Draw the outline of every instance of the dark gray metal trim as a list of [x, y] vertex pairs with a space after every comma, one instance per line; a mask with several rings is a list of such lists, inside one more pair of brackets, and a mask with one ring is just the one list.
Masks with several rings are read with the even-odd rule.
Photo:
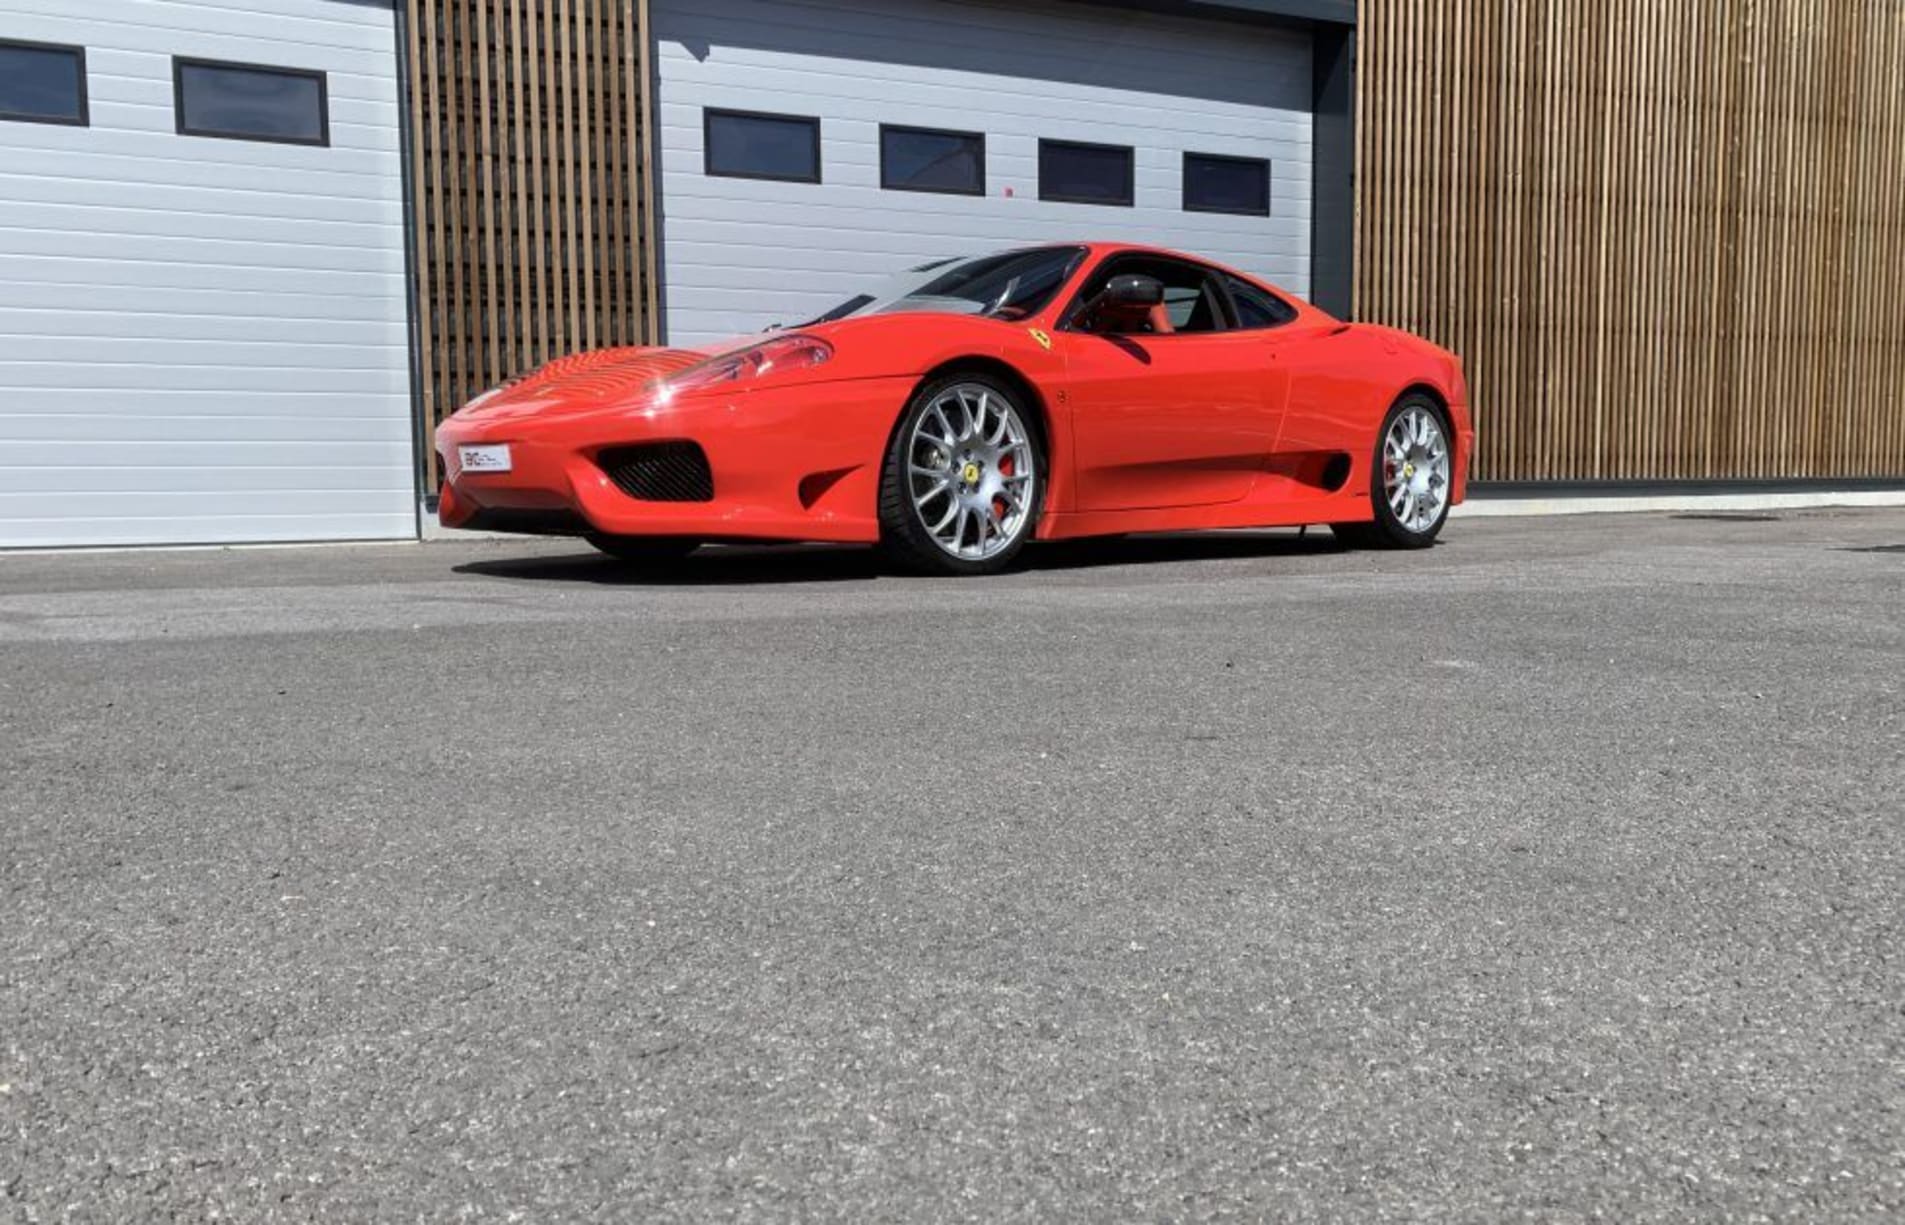
[[1356, 0], [1095, 0], [1101, 5], [1227, 20], [1244, 20], [1276, 25], [1310, 27], [1329, 25], [1352, 27], [1356, 24]]
[[[415, 147], [410, 92], [415, 86], [408, 50], [410, 5], [395, 4], [394, 34], [399, 88], [398, 99], [400, 160], [408, 352], [413, 433], [413, 500], [418, 506], [416, 530], [420, 538], [423, 530], [423, 500], [427, 492], [433, 504], [435, 495], [428, 490], [426, 477], [430, 430], [429, 407], [423, 395], [422, 336], [423, 321], [418, 282], [416, 196], [412, 160]], [[428, 513], [435, 514], [435, 506], [431, 505]]]
[[1881, 492], [1905, 492], [1905, 476], [1895, 477], [1642, 480], [1583, 480], [1471, 482], [1468, 488], [1469, 496], [1480, 500], [1593, 495], [1630, 497], [1709, 494]]
[[1310, 298], [1321, 309], [1347, 319], [1353, 298], [1356, 184], [1355, 81], [1356, 34], [1352, 26], [1318, 26], [1312, 33], [1313, 61], [1312, 69], [1313, 97]]

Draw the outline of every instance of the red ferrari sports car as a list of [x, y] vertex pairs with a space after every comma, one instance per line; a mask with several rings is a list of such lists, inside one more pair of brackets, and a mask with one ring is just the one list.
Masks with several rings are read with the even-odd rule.
[[880, 542], [909, 567], [962, 575], [1003, 569], [1030, 540], [1160, 531], [1327, 523], [1348, 542], [1400, 547], [1429, 545], [1462, 495], [1473, 438], [1459, 359], [1421, 339], [1388, 328], [1344, 323], [1249, 276], [1184, 255], [1130, 245], [1077, 243], [931, 262], [849, 298], [812, 320], [709, 349], [621, 348], [567, 356], [469, 402], [436, 432], [445, 474], [439, 518], [454, 527], [581, 535], [616, 558], [648, 561], [682, 555], [704, 541], [773, 540]]

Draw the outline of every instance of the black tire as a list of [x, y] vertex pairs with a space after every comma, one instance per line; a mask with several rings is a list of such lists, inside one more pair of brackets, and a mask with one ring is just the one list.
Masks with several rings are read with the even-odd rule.
[[586, 538], [592, 546], [613, 559], [627, 564], [657, 566], [679, 561], [693, 552], [700, 545], [698, 540], [680, 537], [615, 535], [604, 533], [590, 533]]
[[[912, 572], [952, 576], [971, 576], [997, 573], [1009, 567], [1035, 533], [1048, 477], [1047, 454], [1038, 416], [1024, 393], [985, 373], [957, 371], [931, 379], [918, 387], [892, 433], [883, 466], [878, 509], [882, 547], [895, 564]], [[1033, 475], [1030, 502], [1019, 521], [1016, 533], [995, 552], [981, 558], [956, 557], [936, 541], [914, 504], [908, 483], [909, 452], [918, 424], [942, 394], [962, 385], [984, 389], [985, 393], [1008, 406], [1023, 430], [1024, 445], [1029, 447]]]
[[1385, 416], [1376, 435], [1371, 457], [1368, 493], [1374, 516], [1371, 521], [1330, 524], [1331, 530], [1341, 543], [1350, 547], [1417, 549], [1431, 546], [1446, 523], [1449, 509], [1446, 488], [1431, 523], [1425, 528], [1410, 528], [1397, 514], [1390, 504], [1385, 484], [1384, 444], [1393, 426], [1405, 414], [1413, 410], [1429, 413], [1441, 433], [1443, 448], [1452, 454], [1453, 440], [1446, 411], [1431, 397], [1421, 392], [1411, 392], [1400, 398]]

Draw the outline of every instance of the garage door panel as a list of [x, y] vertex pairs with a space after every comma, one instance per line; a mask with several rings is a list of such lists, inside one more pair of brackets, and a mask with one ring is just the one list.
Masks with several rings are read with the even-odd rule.
[[412, 434], [409, 424], [384, 414], [331, 415], [325, 412], [262, 418], [255, 414], [255, 398], [247, 397], [244, 406], [254, 411], [207, 411], [211, 406], [198, 402], [156, 403], [144, 392], [119, 411], [100, 411], [93, 401], [77, 411], [66, 411], [57, 403], [42, 403], [34, 414], [13, 413], [0, 418], [0, 444], [31, 442], [84, 446], [105, 434], [124, 442], [169, 441], [200, 436], [241, 443], [266, 442], [311, 445], [341, 443], [409, 446]]
[[16, 548], [53, 548], [82, 544], [94, 546], [128, 546], [154, 543], [203, 544], [327, 541], [334, 540], [390, 540], [416, 535], [416, 510], [413, 504], [400, 509], [348, 513], [329, 508], [319, 515], [306, 511], [287, 512], [278, 508], [269, 495], [260, 494], [242, 510], [220, 515], [197, 513], [162, 514], [157, 507], [143, 504], [133, 513], [117, 516], [84, 513], [87, 507], [48, 507], [43, 515], [0, 517], [0, 542]]
[[[35, 390], [33, 412], [12, 412], [0, 418], [0, 427], [10, 431], [42, 417], [119, 419], [131, 414], [162, 421], [180, 418], [224, 417], [217, 428], [236, 440], [252, 436], [250, 431], [283, 430], [286, 437], [299, 437], [317, 421], [345, 423], [350, 438], [410, 437], [408, 423], [393, 416], [391, 399], [353, 395], [342, 407], [332, 389], [204, 389], [146, 386], [127, 393], [102, 396], [97, 388], [63, 386]], [[270, 414], [259, 415], [260, 399], [267, 396], [273, 401]], [[121, 432], [115, 435], [131, 438], [139, 435]]]
[[[284, 484], [286, 471], [292, 474], [290, 484], [299, 485], [328, 468], [352, 466], [371, 473], [392, 465], [407, 467], [410, 456], [409, 440], [348, 440], [325, 443], [320, 457], [305, 445], [271, 441], [243, 442], [214, 435], [207, 422], [203, 438], [180, 437], [141, 441], [120, 439], [71, 442], [25, 440], [10, 443], [1, 469], [15, 474], [29, 470], [76, 473], [94, 469], [121, 469], [134, 474], [157, 469], [192, 470], [215, 474], [233, 488], [258, 488], [269, 473], [269, 485]], [[73, 476], [75, 489], [84, 478]]]
[[[835, 267], [887, 274], [933, 258], [1056, 241], [1079, 235], [1111, 241], [1160, 242], [1214, 259], [1228, 251], [1247, 257], [1243, 262], [1299, 294], [1308, 259], [1296, 252], [1266, 252], [1263, 246], [1284, 236], [1294, 245], [1306, 245], [1307, 227], [1292, 227], [1283, 233], [1264, 228], [1261, 241], [1241, 241], [1233, 235], [1178, 229], [1161, 233], [1157, 228], [1116, 216], [1092, 221], [1054, 221], [1028, 217], [1007, 224], [897, 229], [878, 234], [846, 228], [703, 221], [670, 223], [670, 234], [679, 233], [687, 248], [718, 251], [725, 247], [730, 258], [741, 254], [732, 249], [744, 243], [754, 254], [760, 280], [778, 278], [793, 270], [812, 267], [815, 248], [834, 243]], [[691, 287], [692, 258], [685, 266], [667, 268], [671, 303], [678, 292]]]
[[[306, 510], [321, 512], [323, 494], [337, 494], [336, 507], [344, 511], [378, 509], [374, 500], [395, 470], [408, 464], [356, 464], [350, 467], [315, 468], [300, 463], [268, 464], [250, 457], [242, 464], [242, 483], [230, 468], [178, 467], [39, 469], [0, 468], [0, 517], [30, 517], [49, 506], [48, 497], [73, 498], [84, 514], [113, 515], [135, 513], [142, 507], [163, 511], [167, 500], [197, 512], [226, 514], [259, 502], [259, 495], [299, 494]], [[275, 508], [281, 512], [294, 508], [282, 503]]]
[[[290, 191], [332, 183], [338, 190], [376, 197], [383, 193], [388, 165], [398, 154], [394, 142], [367, 149], [336, 141], [330, 146], [307, 146], [177, 135], [170, 112], [133, 127], [115, 121], [115, 108], [103, 103], [92, 108], [92, 126], [78, 129], [61, 125], [9, 124], [4, 137], [8, 171], [27, 170], [34, 155], [55, 154], [55, 169], [74, 164], [66, 154], [84, 151], [88, 164], [111, 166], [119, 158], [146, 164], [143, 169], [116, 167], [110, 172], [127, 180], [194, 184], [229, 175], [236, 184]], [[169, 65], [155, 62], [154, 69], [170, 74]], [[93, 57], [89, 49], [88, 69], [91, 74]]]
[[[0, 232], [9, 232], [22, 256], [76, 257], [107, 260], [121, 265], [151, 260], [201, 266], [255, 267], [326, 272], [403, 272], [403, 252], [375, 242], [338, 243], [315, 246], [301, 240], [292, 227], [256, 227], [234, 220], [229, 228], [240, 233], [230, 237], [132, 233], [26, 224], [25, 209], [0, 202]], [[114, 219], [122, 224], [144, 224], [155, 230], [192, 228], [217, 229], [215, 224], [198, 223], [175, 215], [140, 223], [134, 214], [116, 213]], [[102, 216], [103, 209], [74, 210], [74, 223], [84, 226], [86, 218]], [[241, 235], [247, 229], [257, 236], [249, 239]]]
[[699, 108], [729, 106], [737, 89], [793, 95], [832, 114], [846, 116], [874, 108], [890, 122], [921, 122], [946, 127], [948, 115], [971, 110], [974, 90], [984, 89], [993, 131], [1063, 138], [1108, 138], [1130, 144], [1150, 136], [1178, 137], [1189, 128], [1218, 136], [1229, 135], [1287, 141], [1308, 147], [1308, 124], [1297, 118], [1268, 118], [1250, 108], [1160, 104], [1147, 101], [1111, 99], [1080, 100], [1070, 110], [1053, 110], [1064, 102], [1028, 89], [1002, 89], [989, 82], [949, 80], [939, 85], [929, 81], [909, 81], [903, 108], [894, 106], [891, 89], [878, 82], [857, 83], [820, 72], [797, 74], [735, 70], [709, 74], [706, 80], [672, 95], [659, 116], [665, 132], [683, 135], [700, 132]]
[[811, 60], [890, 64], [896, 72], [972, 71], [1072, 85], [1097, 86], [1112, 76], [1140, 72], [1171, 94], [1217, 99], [1231, 97], [1294, 106], [1304, 104], [1293, 82], [1264, 76], [1258, 47], [1269, 42], [1302, 43], [1302, 35], [1184, 18], [1124, 13], [1102, 5], [1092, 14], [1073, 4], [882, 3], [877, 0], [720, 0], [705, 4], [668, 0], [665, 35], [686, 45], [728, 48], [739, 58], [761, 49], [770, 40], [736, 35], [736, 30], [771, 32], [771, 51]]
[[[895, 236], [981, 240], [1016, 230], [1029, 241], [1048, 241], [1043, 235], [1070, 222], [1140, 228], [1155, 237], [1159, 228], [1141, 209], [993, 198], [974, 199], [963, 209], [955, 205], [937, 205], [894, 213], [886, 194], [872, 189], [841, 189], [831, 193], [834, 203], [821, 214], [793, 205], [784, 191], [742, 189], [730, 195], [699, 198], [688, 217], [680, 220], [682, 238], [706, 241], [717, 227], [750, 227], [763, 234], [797, 235], [800, 231], [818, 231], [828, 235], [860, 236], [875, 226], [889, 227]], [[1236, 219], [1220, 214], [1189, 213], [1168, 228], [1179, 246], [1193, 238], [1218, 239], [1239, 234]], [[1270, 241], [1295, 239], [1308, 232], [1306, 220], [1274, 217], [1253, 219], [1249, 231]], [[731, 229], [721, 236], [733, 241], [736, 232]], [[1166, 198], [1174, 206], [1178, 196], [1173, 192]], [[709, 227], [704, 233], [691, 227]]]
[[307, 58], [291, 61], [299, 66], [325, 67], [325, 60], [346, 68], [359, 64], [364, 56], [380, 56], [390, 51], [391, 28], [349, 13], [350, 3], [324, 5], [314, 0], [261, 0], [254, 4], [231, 4], [208, 0], [69, 0], [8, 0], [9, 24], [35, 33], [21, 33], [20, 37], [67, 41], [160, 55], [178, 54], [182, 39], [193, 47], [215, 42], [236, 51], [248, 51], [250, 62], [283, 63], [293, 53]]
[[0, 371], [17, 366], [68, 365], [76, 370], [109, 367], [187, 369], [274, 370], [309, 375], [321, 386], [332, 373], [363, 373], [385, 376], [406, 347], [400, 344], [365, 345], [339, 341], [316, 343], [261, 339], [204, 338], [176, 339], [149, 336], [117, 337], [104, 344], [98, 336], [33, 336], [29, 358], [0, 358]]
[[[310, 388], [329, 392], [332, 401], [358, 405], [357, 397], [378, 395], [390, 398], [378, 405], [387, 411], [409, 398], [407, 369], [383, 368], [344, 369], [329, 363], [296, 366], [248, 365], [176, 365], [159, 368], [142, 361], [31, 361], [8, 358], [0, 361], [0, 391], [36, 392], [43, 389], [75, 388], [104, 393], [140, 392], [158, 385], [180, 390], [242, 391], [264, 396], [286, 389]], [[3, 412], [32, 410], [34, 397], [10, 397]], [[287, 407], [262, 399], [257, 408], [260, 413], [288, 411]]]
[[143, 340], [172, 342], [239, 339], [254, 344], [289, 346], [319, 342], [368, 350], [406, 349], [408, 332], [400, 322], [352, 315], [341, 311], [330, 317], [272, 315], [252, 318], [238, 313], [205, 314], [183, 309], [165, 309], [161, 301], [148, 310], [106, 309], [87, 304], [82, 309], [60, 308], [47, 301], [52, 295], [40, 293], [41, 308], [8, 306], [0, 293], [0, 334], [24, 337], [56, 337], [93, 342], [113, 342], [122, 336], [128, 317], [136, 318]]
[[[35, 252], [7, 256], [12, 284], [97, 287], [135, 295], [146, 291], [189, 290], [239, 293], [254, 297], [254, 309], [264, 309], [264, 300], [281, 295], [318, 295], [359, 300], [367, 313], [402, 307], [405, 288], [402, 276], [392, 272], [349, 272], [318, 268], [290, 268], [266, 261], [256, 252], [257, 262], [246, 264], [197, 260], [118, 260], [88, 254], [56, 255]], [[247, 253], [231, 250], [227, 255], [242, 256]]]
[[[196, 321], [247, 324], [247, 335], [274, 337], [281, 334], [311, 338], [315, 326], [324, 335], [365, 336], [384, 340], [404, 334], [405, 324], [389, 317], [390, 309], [401, 304], [401, 294], [326, 294], [281, 290], [272, 295], [276, 308], [269, 318], [257, 316], [256, 294], [239, 289], [122, 286], [109, 302], [102, 301], [97, 285], [0, 279], [0, 334], [31, 334], [43, 325], [39, 319], [75, 321], [72, 328], [50, 328], [57, 333], [111, 336], [121, 334], [115, 316], [126, 314], [147, 317], [147, 335], [166, 335], [171, 327], [197, 327]], [[98, 324], [77, 322], [97, 318]], [[331, 330], [347, 324], [342, 333]]]
[[[797, 0], [655, 0], [664, 246], [664, 316], [671, 342], [703, 342], [818, 313], [876, 277], [935, 257], [1037, 243], [1091, 238], [1155, 243], [1192, 250], [1270, 278], [1301, 295], [1308, 289], [1311, 134], [1309, 39], [1304, 34], [1241, 24], [1058, 3], [989, 4], [963, 0]], [[703, 116], [709, 106], [813, 116], [822, 124], [822, 183], [790, 183], [707, 176], [703, 167]], [[882, 122], [983, 132], [986, 137], [985, 196], [887, 191], [880, 187], [879, 126]], [[1041, 138], [1123, 144], [1134, 148], [1134, 199], [1131, 207], [1078, 205], [1038, 200], [1038, 143]], [[1264, 158], [1271, 166], [1271, 217], [1244, 217], [1183, 210], [1182, 157], [1185, 150]]]
[[[145, 183], [140, 188], [140, 203], [147, 208], [222, 218], [370, 226], [381, 230], [402, 222], [401, 208], [394, 210], [385, 202], [356, 193], [339, 195], [292, 192], [261, 179], [254, 171], [226, 186], [203, 183], [188, 185]], [[71, 175], [72, 159], [48, 156], [41, 172], [12, 172], [16, 167], [0, 169], [0, 198], [21, 205], [72, 207], [97, 200], [102, 186], [124, 181], [107, 172], [98, 159], [89, 159], [89, 177]]]
[[[0, 202], [0, 228], [66, 235], [83, 226], [90, 240], [134, 239], [146, 250], [154, 239], [175, 239], [267, 250], [276, 247], [345, 253], [341, 266], [348, 269], [388, 266], [387, 224], [372, 222], [344, 222], [295, 217], [295, 228], [286, 226], [287, 217], [252, 214], [230, 210], [202, 211], [192, 208], [137, 204], [40, 203], [15, 200]], [[78, 250], [118, 258], [114, 248], [90, 248], [82, 243]], [[378, 252], [376, 258], [365, 257], [362, 252]]]

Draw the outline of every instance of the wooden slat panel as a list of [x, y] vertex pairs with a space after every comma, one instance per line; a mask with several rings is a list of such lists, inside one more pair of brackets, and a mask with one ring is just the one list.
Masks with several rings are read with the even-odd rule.
[[[422, 325], [422, 392], [432, 424], [484, 389], [567, 352], [602, 344], [654, 343], [656, 335], [653, 231], [644, 193], [647, 59], [641, 0], [416, 0], [410, 5], [411, 73], [408, 102], [412, 116], [418, 291]], [[433, 488], [439, 476], [431, 453], [427, 480]]]
[[1423, 333], [1465, 357], [1481, 439], [1475, 475], [1483, 480], [1905, 477], [1905, 155], [1905, 5], [1886, 0], [1723, 0], [1667, 6], [1654, 0], [1362, 0], [1360, 36], [1356, 314]]

